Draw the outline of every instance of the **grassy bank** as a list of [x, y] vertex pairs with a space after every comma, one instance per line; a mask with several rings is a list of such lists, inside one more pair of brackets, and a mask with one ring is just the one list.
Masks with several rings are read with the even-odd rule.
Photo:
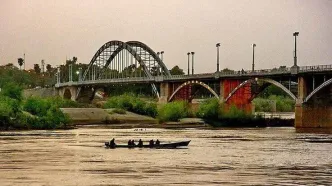
[[295, 106], [295, 101], [289, 97], [283, 96], [270, 95], [269, 97], [265, 98], [255, 98], [253, 101], [253, 102], [255, 106], [255, 111], [258, 112], [294, 112]]
[[262, 127], [266, 126], [265, 119], [259, 116], [256, 116], [250, 113], [247, 113], [243, 111], [238, 109], [234, 106], [229, 107], [231, 108], [226, 109], [223, 104], [220, 104], [218, 99], [213, 98], [207, 100], [200, 104], [198, 111], [196, 115], [201, 118], [203, 118], [206, 122], [215, 127]]
[[13, 129], [49, 129], [66, 128], [70, 121], [69, 120], [68, 116], [62, 113], [59, 108], [62, 107], [76, 107], [78, 106], [75, 102], [58, 98], [50, 98], [46, 99], [31, 97], [23, 100], [22, 92], [22, 88], [12, 83], [9, 83], [2, 87], [2, 91], [0, 93], [0, 129], [4, 130]]
[[157, 106], [156, 102], [146, 101], [146, 99], [141, 98], [133, 94], [123, 94], [125, 95], [116, 96], [109, 98], [106, 102], [103, 107], [106, 109], [112, 108], [117, 109], [122, 109], [117, 111], [124, 112], [120, 110], [128, 111], [143, 115], [149, 116], [155, 118], [157, 118], [159, 122], [176, 121], [189, 115], [189, 108], [187, 103], [182, 101], [177, 101]]
[[151, 116], [152, 117], [156, 117], [157, 115], [157, 104], [154, 102], [150, 102], [146, 101], [143, 99], [138, 97], [133, 94], [123, 94], [125, 95], [116, 96], [109, 98], [103, 106], [105, 109], [112, 108], [121, 109], [143, 115]]
[[124, 110], [129, 111], [136, 113], [153, 117], [158, 119], [159, 123], [172, 122], [178, 122], [180, 119], [188, 117], [196, 117], [204, 119], [208, 123], [215, 127], [262, 127], [270, 125], [269, 123], [279, 123], [283, 121], [269, 121], [260, 116], [256, 116], [250, 113], [245, 112], [236, 108], [235, 106], [231, 106], [230, 108], [226, 109], [223, 104], [220, 104], [218, 99], [209, 99], [201, 103], [197, 111], [191, 110], [188, 103], [181, 101], [177, 101], [165, 104], [160, 105], [157, 107], [156, 103], [147, 102], [138, 97], [134, 95], [128, 94], [124, 94], [126, 95], [116, 96], [111, 98], [105, 103], [104, 108], [117, 108], [116, 112], [124, 113]]

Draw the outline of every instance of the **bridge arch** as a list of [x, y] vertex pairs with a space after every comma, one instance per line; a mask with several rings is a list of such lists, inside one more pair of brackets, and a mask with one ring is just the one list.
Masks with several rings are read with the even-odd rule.
[[315, 94], [325, 87], [330, 85], [331, 83], [332, 85], [332, 78], [328, 80], [323, 83], [314, 90], [304, 99], [303, 103], [305, 103], [309, 101]]
[[183, 88], [187, 86], [189, 86], [193, 84], [196, 84], [201, 86], [205, 88], [217, 98], [219, 99], [219, 97], [217, 93], [209, 86], [206, 84], [200, 81], [194, 80], [190, 81], [188, 81], [180, 85], [172, 94], [168, 100], [168, 102], [171, 102], [178, 91], [179, 91]]
[[143, 43], [138, 41], [129, 41], [125, 43], [132, 47], [139, 47], [151, 55], [153, 58], [154, 59], [158, 62], [158, 64], [162, 69], [162, 70], [166, 76], [171, 76], [170, 72], [169, 71], [166, 66], [161, 59], [150, 47]]
[[[138, 63], [142, 69], [144, 73], [147, 78], [152, 79], [154, 75], [159, 75], [159, 70], [161, 70], [160, 73], [166, 76], [170, 76], [170, 72], [162, 61], [156, 53], [149, 47], [145, 44], [141, 42], [135, 41], [123, 42], [118, 40], [114, 40], [106, 43], [102, 46], [98, 50], [93, 57], [90, 62], [82, 77], [82, 81], [86, 81], [89, 75], [92, 80], [97, 80], [101, 79], [105, 75], [107, 70], [110, 66], [110, 64], [117, 65], [117, 71], [123, 73], [126, 66], [130, 57], [134, 58]], [[159, 97], [159, 93], [155, 84], [151, 84], [153, 90], [155, 94]], [[132, 56], [128, 57], [128, 56], [123, 57], [123, 52], [127, 52]], [[80, 92], [80, 88], [79, 87], [79, 89], [76, 96], [77, 98]], [[153, 74], [151, 73], [153, 70], [158, 73]], [[121, 62], [119, 59], [122, 55]], [[116, 57], [119, 58], [116, 62]], [[136, 64], [134, 68], [137, 68]]]
[[64, 100], [65, 99], [69, 99], [68, 100], [72, 99], [72, 94], [69, 88], [65, 88], [63, 95]]
[[246, 84], [254, 82], [257, 80], [272, 84], [278, 87], [284, 91], [286, 93], [293, 99], [296, 100], [296, 96], [293, 93], [280, 83], [272, 79], [264, 78], [260, 78], [258, 79], [252, 79], [246, 80], [240, 84], [230, 92], [228, 96], [225, 98], [225, 102], [227, 102], [238, 90], [246, 85]]

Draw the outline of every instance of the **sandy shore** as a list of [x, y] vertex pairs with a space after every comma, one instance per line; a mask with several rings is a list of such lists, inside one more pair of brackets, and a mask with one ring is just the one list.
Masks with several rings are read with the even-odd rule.
[[113, 128], [170, 128], [193, 128], [208, 127], [208, 125], [204, 123], [203, 119], [195, 118], [184, 118], [177, 122], [169, 122], [160, 124], [155, 118], [150, 117], [141, 115], [126, 111], [126, 113], [124, 114], [113, 113], [113, 109], [89, 108], [61, 108], [62, 112], [66, 113], [70, 118], [72, 122], [72, 125], [79, 127], [89, 127], [98, 128], [102, 127]]

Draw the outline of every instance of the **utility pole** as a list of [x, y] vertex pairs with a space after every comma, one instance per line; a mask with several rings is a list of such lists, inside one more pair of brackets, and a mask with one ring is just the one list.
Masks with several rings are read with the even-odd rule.
[[218, 43], [216, 44], [217, 50], [217, 72], [219, 72], [219, 51], [220, 43]]
[[295, 38], [295, 43], [294, 58], [294, 66], [297, 66], [297, 37], [299, 34], [299, 32], [294, 32], [293, 35]]
[[[160, 65], [158, 65], [158, 71], [160, 71], [160, 75], [162, 75], [162, 70]], [[163, 57], [164, 51], [162, 51], [160, 52], [161, 56], [161, 60], [163, 63]]]
[[252, 72], [254, 72], [254, 65], [255, 67], [254, 60], [254, 50], [256, 46], [256, 44], [252, 44], [253, 51], [253, 55], [252, 68]]
[[[159, 64], [158, 62], [156, 67], [155, 65], [156, 71], [156, 76], [160, 75], [159, 74]], [[157, 52], [158, 58], [160, 58], [160, 52]]]
[[187, 53], [188, 57], [188, 70], [187, 74], [190, 75], [190, 52]]
[[24, 66], [24, 72], [25, 70], [25, 54], [24, 52], [24, 57], [23, 61], [24, 63], [23, 62]]
[[191, 52], [192, 56], [192, 75], [194, 75], [194, 56], [195, 52]]
[[42, 74], [44, 74], [44, 69], [45, 63], [43, 58], [41, 61], [41, 66], [42, 70], [41, 68]]
[[69, 64], [69, 82], [72, 82], [72, 64]]
[[61, 83], [60, 82], [60, 66], [58, 66], [57, 69], [57, 74], [56, 72], [57, 76], [57, 84]]

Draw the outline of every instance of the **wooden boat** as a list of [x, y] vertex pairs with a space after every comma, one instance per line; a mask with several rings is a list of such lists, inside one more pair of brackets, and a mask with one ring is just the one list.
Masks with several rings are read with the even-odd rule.
[[332, 143], [332, 139], [307, 139], [304, 141], [311, 143]]
[[165, 149], [173, 149], [179, 147], [188, 146], [190, 142], [190, 140], [188, 141], [175, 142], [169, 143], [160, 143], [159, 145], [155, 144], [151, 146], [148, 144], [144, 144], [143, 146], [133, 145], [125, 145], [117, 144], [113, 147], [111, 147], [109, 142], [105, 142], [105, 146], [108, 148], [140, 148], [148, 148]]

